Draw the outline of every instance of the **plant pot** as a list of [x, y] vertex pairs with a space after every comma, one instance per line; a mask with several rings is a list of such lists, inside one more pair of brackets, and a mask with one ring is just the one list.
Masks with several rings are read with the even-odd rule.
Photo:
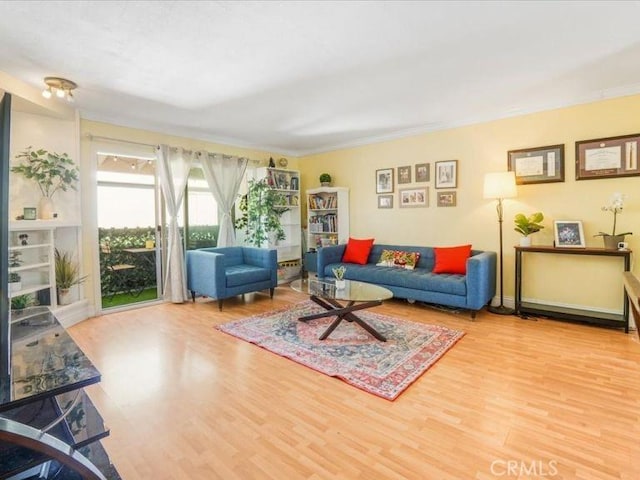
[[66, 289], [60, 288], [58, 290], [58, 304], [61, 305], [68, 305], [72, 303], [71, 300], [70, 289]]
[[617, 250], [619, 241], [624, 243], [625, 235], [603, 235], [604, 248], [608, 250]]
[[10, 282], [9, 285], [10, 292], [15, 292], [21, 290], [22, 286], [21, 281], [17, 282]]
[[531, 237], [529, 236], [522, 236], [520, 239], [520, 246], [524, 247], [528, 247], [531, 246]]
[[345, 288], [346, 286], [346, 281], [344, 280], [340, 280], [336, 279], [335, 282], [336, 289], [340, 290]]
[[321, 182], [321, 186], [324, 187], [329, 187], [331, 186], [331, 182]]
[[44, 197], [44, 196], [40, 199], [38, 211], [40, 219], [45, 220], [49, 220], [53, 219], [54, 209], [54, 205], [52, 199], [49, 197]]

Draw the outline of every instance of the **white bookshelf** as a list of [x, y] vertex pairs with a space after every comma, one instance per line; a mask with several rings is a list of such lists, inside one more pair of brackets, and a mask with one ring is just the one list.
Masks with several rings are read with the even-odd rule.
[[324, 245], [347, 243], [349, 238], [349, 189], [344, 187], [321, 187], [306, 191], [307, 203], [307, 248], [318, 248]]

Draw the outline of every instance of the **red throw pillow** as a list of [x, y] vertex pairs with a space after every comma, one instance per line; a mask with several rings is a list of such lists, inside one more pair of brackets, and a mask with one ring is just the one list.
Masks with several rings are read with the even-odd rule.
[[342, 262], [347, 263], [366, 264], [375, 239], [359, 239], [349, 238], [345, 251], [342, 258]]
[[450, 247], [434, 247], [435, 257], [435, 264], [433, 269], [433, 273], [441, 273], [466, 274], [466, 262], [471, 253], [471, 245], [462, 245], [464, 246]]

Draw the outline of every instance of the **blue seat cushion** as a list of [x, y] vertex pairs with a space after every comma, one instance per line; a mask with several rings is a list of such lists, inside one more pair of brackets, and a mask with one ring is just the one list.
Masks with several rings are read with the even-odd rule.
[[253, 283], [270, 280], [271, 272], [267, 269], [245, 264], [227, 266], [225, 270], [226, 282], [226, 286], [231, 287], [247, 285]]

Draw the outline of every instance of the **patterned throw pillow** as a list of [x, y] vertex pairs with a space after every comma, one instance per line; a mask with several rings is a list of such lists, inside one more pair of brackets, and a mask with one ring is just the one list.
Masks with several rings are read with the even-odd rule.
[[420, 252], [410, 252], [394, 250], [383, 250], [377, 265], [380, 266], [392, 266], [413, 270], [419, 261], [420, 256]]

